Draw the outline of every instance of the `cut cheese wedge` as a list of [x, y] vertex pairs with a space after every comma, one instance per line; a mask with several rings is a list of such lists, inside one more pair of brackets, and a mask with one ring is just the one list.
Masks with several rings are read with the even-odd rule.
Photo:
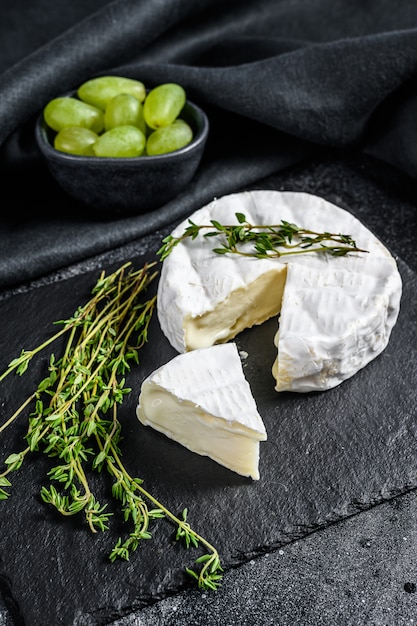
[[[210, 225], [212, 219], [224, 224], [237, 224], [236, 213], [243, 213], [251, 224], [278, 224], [283, 220], [317, 232], [330, 232], [350, 235], [366, 253], [351, 253], [342, 257], [306, 251], [301, 254], [263, 259], [232, 254], [220, 255], [212, 251], [219, 245], [218, 239], [199, 237], [185, 239], [177, 245], [163, 263], [158, 289], [157, 310], [161, 328], [173, 347], [182, 353], [232, 340], [243, 330], [279, 315], [279, 331], [276, 337], [278, 359], [273, 367], [277, 390], [308, 391], [329, 389], [350, 377], [376, 357], [386, 346], [399, 313], [402, 285], [396, 262], [386, 247], [352, 214], [319, 197], [307, 193], [258, 190], [228, 195], [215, 200], [189, 217], [194, 223]], [[189, 223], [187, 218], [172, 232], [173, 237], [181, 236]]]
[[267, 436], [264, 424], [259, 414], [248, 383], [244, 375], [241, 360], [235, 343], [227, 343], [178, 355], [147, 377], [142, 384], [136, 416], [145, 426], [150, 426], [194, 452], [208, 457], [238, 474], [259, 480], [259, 442], [266, 440]]

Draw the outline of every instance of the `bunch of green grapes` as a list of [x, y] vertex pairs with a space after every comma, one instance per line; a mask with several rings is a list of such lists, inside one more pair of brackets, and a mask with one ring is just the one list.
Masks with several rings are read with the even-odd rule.
[[179, 117], [186, 101], [186, 94], [183, 87], [175, 83], [165, 83], [157, 86], [148, 92], [141, 81], [118, 76], [102, 76], [84, 82], [78, 89], [75, 97], [69, 96], [58, 97], [48, 102], [43, 112], [45, 122], [56, 134], [54, 138], [54, 148], [60, 151], [76, 155], [106, 157], [130, 157], [159, 155], [175, 151], [187, 145], [193, 138], [193, 131], [187, 122]]

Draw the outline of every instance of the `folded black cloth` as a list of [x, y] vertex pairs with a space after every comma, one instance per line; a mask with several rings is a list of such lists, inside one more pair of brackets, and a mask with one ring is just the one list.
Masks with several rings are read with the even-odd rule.
[[[67, 2], [60, 0], [25, 1], [25, 11], [21, 2], [2, 9], [3, 72], [0, 76], [0, 155], [3, 207], [0, 223], [0, 288], [22, 283], [58, 268], [125, 243], [179, 220], [210, 199], [242, 188], [274, 172], [331, 149], [371, 155], [397, 169], [413, 180], [417, 178], [417, 4], [412, 0], [364, 2], [360, 0], [244, 0], [161, 0], [149, 2], [134, 0]], [[116, 74], [140, 79], [149, 87], [165, 81], [182, 83], [190, 99], [203, 106], [210, 118], [210, 136], [201, 166], [189, 187], [170, 203], [151, 213], [103, 221], [68, 197], [51, 178], [34, 142], [34, 121], [48, 100], [99, 74]], [[15, 30], [30, 34], [29, 22], [49, 15], [42, 30], [23, 39], [20, 51]]]

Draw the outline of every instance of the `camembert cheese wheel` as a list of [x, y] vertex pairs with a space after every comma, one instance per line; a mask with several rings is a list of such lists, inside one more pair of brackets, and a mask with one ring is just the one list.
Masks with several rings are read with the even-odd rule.
[[218, 242], [202, 236], [186, 238], [177, 245], [163, 262], [158, 289], [157, 304], [158, 318], [162, 331], [176, 350], [182, 353], [229, 341], [245, 329], [260, 324], [275, 316], [278, 321], [276, 338], [277, 358], [272, 367], [276, 390], [303, 392], [329, 389], [348, 379], [382, 352], [387, 345], [399, 313], [402, 283], [395, 259], [381, 241], [350, 213], [319, 197], [307, 193], [258, 190], [227, 195], [198, 210], [172, 232], [173, 237], [181, 237], [190, 220], [196, 224], [210, 224], [212, 219], [224, 224], [237, 224], [236, 213], [242, 213], [251, 224], [278, 224], [283, 220], [314, 231], [350, 235], [364, 252], [353, 252], [341, 257], [306, 251], [301, 254], [266, 259], [230, 254], [218, 255], [213, 249]]

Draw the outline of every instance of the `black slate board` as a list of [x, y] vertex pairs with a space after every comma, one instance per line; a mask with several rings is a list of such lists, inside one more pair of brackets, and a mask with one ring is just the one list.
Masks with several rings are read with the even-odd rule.
[[[144, 479], [147, 489], [178, 514], [187, 505], [192, 526], [219, 548], [226, 569], [417, 485], [415, 398], [416, 373], [417, 276], [399, 259], [404, 288], [400, 317], [385, 352], [350, 380], [329, 392], [304, 395], [275, 393], [270, 369], [274, 358], [273, 336], [277, 325], [274, 320], [243, 333], [237, 340], [239, 348], [248, 353], [243, 365], [268, 433], [268, 441], [261, 444], [260, 481], [255, 482], [238, 476], [206, 458], [199, 457], [138, 422], [134, 414], [141, 381], [152, 370], [176, 354], [153, 321], [149, 344], [143, 349], [141, 365], [130, 373], [128, 384], [134, 388], [120, 412], [124, 433], [123, 458], [131, 473]], [[107, 556], [120, 532], [128, 532], [116, 514], [108, 532], [92, 536], [79, 519], [61, 519], [40, 501], [38, 494], [50, 466], [48, 459], [34, 455], [33, 463], [15, 475], [13, 497], [0, 504], [0, 579], [7, 596], [12, 596], [24, 625], [104, 625], [151, 600], [189, 584], [183, 570], [201, 553], [186, 550], [173, 542], [173, 527], [164, 521], [155, 524], [153, 540], [143, 544], [128, 562], [109, 563]], [[51, 334], [53, 321], [71, 315], [75, 308], [86, 300], [97, 275], [96, 271], [0, 301], [0, 371], [23, 347], [29, 349]], [[0, 385], [1, 422], [23, 400], [43, 374], [47, 359], [46, 355], [37, 360], [24, 378], [10, 377]], [[23, 424], [5, 432], [0, 443], [1, 458], [22, 446]], [[107, 499], [110, 483], [94, 479], [101, 500]], [[138, 268], [144, 259], [132, 260]]]

